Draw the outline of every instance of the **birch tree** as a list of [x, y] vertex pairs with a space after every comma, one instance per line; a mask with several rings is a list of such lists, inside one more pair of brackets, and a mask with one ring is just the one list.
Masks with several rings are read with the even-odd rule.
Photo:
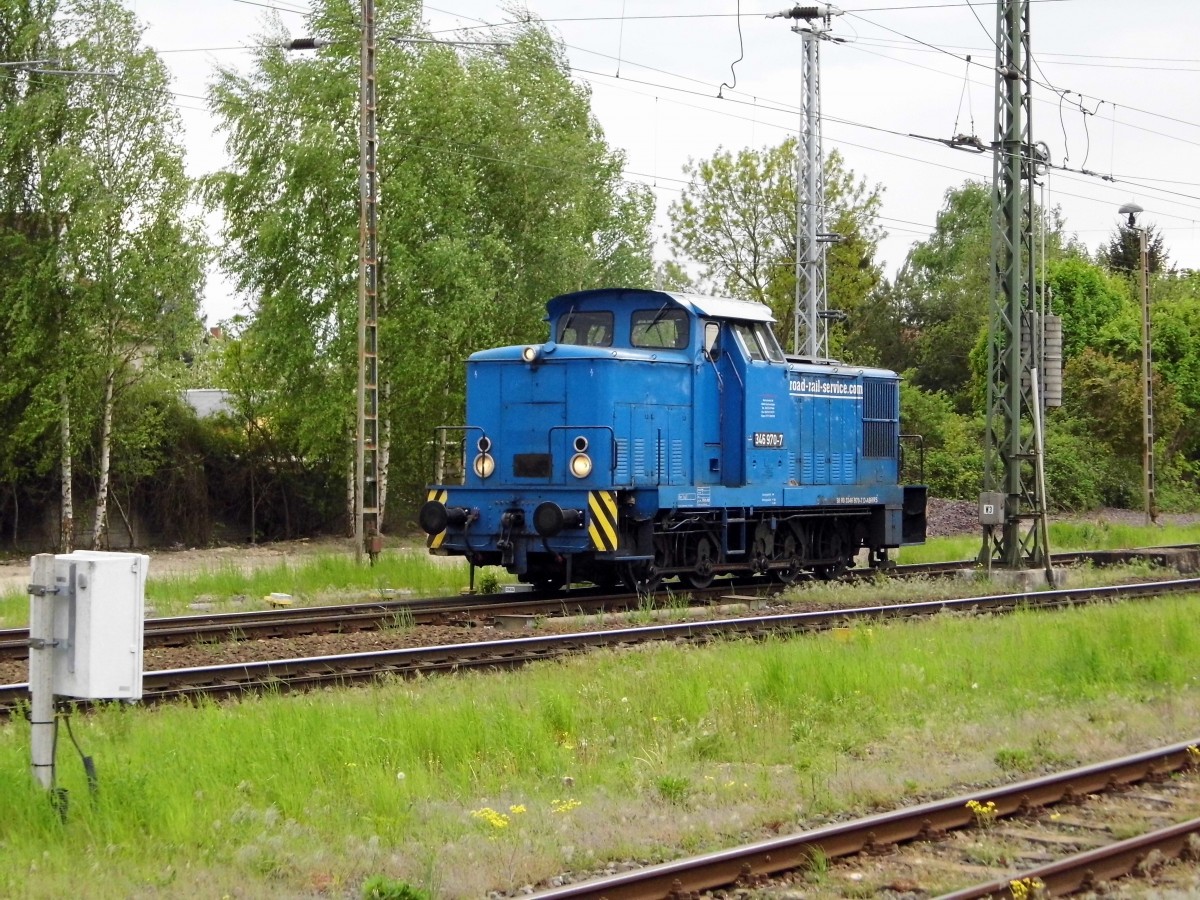
[[63, 18], [67, 41], [63, 58], [70, 68], [91, 74], [72, 77], [68, 90], [71, 132], [61, 151], [62, 190], [69, 202], [61, 257], [76, 329], [68, 351], [78, 371], [92, 371], [99, 394], [92, 402], [99, 411], [96, 441], [96, 501], [90, 545], [97, 549], [104, 543], [110, 488], [115, 409], [122, 394], [177, 356], [198, 325], [197, 298], [202, 276], [203, 245], [198, 224], [187, 211], [190, 183], [184, 172], [179, 120], [171, 103], [167, 70], [153, 51], [140, 45], [141, 31], [133, 15], [115, 0], [70, 0]]
[[[43, 72], [59, 54], [55, 0], [8, 0], [0, 4], [0, 89], [0, 248], [6, 263], [0, 270], [0, 415], [0, 468], [11, 485], [14, 541], [17, 535], [18, 482], [33, 474], [46, 474], [57, 462], [61, 483], [59, 546], [68, 551], [73, 544], [72, 439], [67, 399], [75, 379], [71, 368], [63, 364], [58, 342], [70, 316], [58, 257], [66, 221], [65, 202], [56, 165], [57, 150], [68, 132], [66, 80]], [[52, 444], [45, 439], [52, 430], [58, 437]]]
[[[506, 47], [478, 50], [380, 40], [377, 55], [380, 215], [380, 417], [393, 435], [389, 494], [411, 501], [430, 474], [427, 446], [434, 425], [461, 419], [465, 357], [476, 348], [544, 338], [544, 301], [557, 292], [614, 283], [641, 286], [650, 284], [650, 197], [622, 180], [623, 158], [608, 146], [591, 112], [587, 90], [573, 83], [561, 49], [535, 21], [496, 35]], [[246, 351], [259, 357], [249, 370], [268, 374], [272, 383], [260, 386], [272, 428], [295, 457], [348, 465], [355, 390], [358, 232], [358, 31], [341, 2], [317, 0], [309, 28], [326, 45], [314, 54], [290, 54], [282, 48], [290, 36], [276, 20], [269, 25], [249, 71], [222, 70], [213, 86], [212, 103], [222, 121], [232, 165], [207, 181], [207, 196], [228, 222], [223, 260], [254, 309]], [[375, 7], [378, 35], [421, 35], [418, 2], [382, 0]]]

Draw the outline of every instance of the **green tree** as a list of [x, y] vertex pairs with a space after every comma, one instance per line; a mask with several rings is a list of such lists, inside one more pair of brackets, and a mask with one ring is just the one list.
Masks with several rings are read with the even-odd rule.
[[915, 383], [924, 390], [945, 392], [961, 413], [971, 409], [970, 378], [970, 354], [982, 331], [986, 333], [990, 290], [990, 229], [992, 205], [990, 190], [982, 183], [970, 182], [948, 191], [933, 234], [912, 248], [892, 287], [904, 322], [903, 356], [906, 366], [912, 366]]
[[[945, 393], [924, 391], [912, 383], [912, 373], [906, 373], [901, 385], [901, 429], [903, 433], [921, 435], [922, 441], [925, 482], [934, 496], [952, 499], [971, 499], [978, 496], [982, 476], [981, 423], [956, 412], [952, 401]], [[906, 453], [913, 452], [907, 446]]]
[[[758, 150], [719, 151], [710, 159], [688, 162], [684, 171], [690, 182], [669, 212], [672, 224], [670, 240], [677, 265], [695, 264], [700, 270], [700, 287], [738, 298], [764, 303], [774, 311], [780, 341], [790, 345], [795, 314], [796, 182], [796, 139], [790, 138], [779, 145]], [[874, 220], [881, 203], [882, 186], [870, 186], [846, 167], [840, 154], [833, 150], [824, 162], [826, 219], [829, 229], [844, 238], [828, 250], [826, 283], [828, 306], [846, 312], [847, 324], [830, 329], [830, 355], [871, 355], [864, 312], [869, 297], [883, 279], [873, 256], [884, 233]]]
[[[1195, 504], [1200, 484], [1200, 273], [1181, 272], [1155, 278], [1152, 285], [1152, 355], [1155, 372], [1175, 391], [1183, 418], [1182, 425], [1168, 442], [1162, 442], [1165, 466], [1161, 470], [1162, 506]], [[1160, 437], [1164, 435], [1163, 425], [1156, 421], [1156, 430]], [[1160, 401], [1156, 395], [1156, 412]]]
[[[545, 299], [557, 293], [609, 283], [644, 285], [651, 281], [649, 234], [651, 195], [622, 181], [623, 158], [608, 147], [593, 116], [586, 90], [572, 83], [562, 49], [535, 20], [506, 33], [504, 49], [475, 51], [433, 45], [380, 42], [377, 58], [380, 215], [380, 416], [395, 437], [389, 479], [408, 501], [428, 478], [432, 425], [460, 420], [464, 394], [464, 359], [474, 349], [541, 338]], [[225, 215], [227, 244], [222, 260], [254, 307], [245, 370], [265, 380], [256, 387], [277, 437], [302, 456], [349, 463], [356, 366], [358, 220], [357, 26], [340, 1], [315, 3], [311, 31], [328, 43], [313, 56], [293, 56], [280, 49], [287, 36], [277, 21], [270, 25], [248, 73], [220, 70], [212, 94], [233, 164], [207, 181], [206, 196]], [[420, 5], [410, 0], [385, 0], [375, 9], [379, 34], [419, 34]]]
[[[1130, 275], [1136, 280], [1141, 269], [1140, 236], [1138, 230], [1124, 225], [1119, 225], [1117, 230], [1100, 249], [1098, 254], [1100, 262], [1112, 272]], [[1167, 272], [1169, 265], [1169, 258], [1164, 245], [1164, 239], [1160, 231], [1151, 223], [1145, 226], [1149, 272], [1153, 275]]]
[[[1195, 414], [1200, 414], [1200, 272], [1185, 272], [1177, 275], [1155, 279], [1152, 285], [1152, 356], [1156, 369], [1179, 391], [1179, 399]], [[1200, 442], [1200, 434], [1194, 436]]]
[[[69, 372], [62, 364], [56, 341], [64, 314], [65, 286], [57, 265], [59, 242], [67, 214], [58, 190], [52, 160], [67, 128], [67, 81], [36, 73], [37, 64], [14, 65], [22, 60], [43, 60], [55, 57], [58, 49], [55, 20], [58, 4], [52, 0], [11, 0], [0, 4], [0, 59], [13, 64], [0, 68], [0, 249], [6, 262], [0, 269], [0, 426], [0, 475], [11, 487], [13, 532], [15, 539], [21, 494], [18, 485], [30, 485], [32, 476], [48, 476], [58, 458], [44, 438], [60, 421], [59, 412]], [[72, 534], [70, 481], [63, 484], [63, 535]]]
[[[1141, 466], [1143, 445], [1140, 361], [1119, 359], [1091, 348], [1086, 348], [1066, 364], [1063, 382], [1071, 387], [1064, 392], [1064, 406], [1051, 425], [1086, 439], [1087, 456], [1081, 463], [1102, 474], [1100, 489], [1104, 504], [1121, 506], [1140, 502]], [[1188, 415], [1173, 385], [1156, 372], [1154, 378], [1154, 413], [1157, 461], [1164, 475], [1176, 466], [1175, 456]]]
[[[89, 459], [98, 499], [92, 543], [102, 542], [114, 449], [137, 456], [156, 440], [153, 431], [138, 425], [146, 404], [122, 404], [121, 393], [143, 380], [160, 395], [173, 389], [158, 376], [164, 360], [172, 359], [173, 337], [194, 325], [200, 266], [195, 233], [181, 210], [189, 197], [165, 69], [152, 53], [139, 47], [140, 29], [132, 15], [116, 0], [65, 0], [61, 3], [21, 1], [0, 3], [0, 57], [9, 61], [55, 59], [56, 72], [39, 71], [36, 64], [0, 69], [0, 243], [10, 262], [0, 275], [0, 334], [6, 350], [0, 363], [1, 467], [14, 485], [14, 522], [18, 480], [26, 486], [57, 468], [60, 491], [60, 548], [70, 550], [74, 541], [76, 461]], [[121, 465], [120, 471], [137, 473], [139, 465]]]
[[[116, 0], [70, 0], [63, 16], [64, 62], [72, 70], [114, 73], [110, 76], [78, 76], [71, 84], [71, 129], [64, 150], [70, 157], [61, 162], [62, 190], [69, 198], [69, 220], [63, 235], [60, 264], [69, 287], [76, 333], [68, 351], [78, 371], [95, 371], [100, 396], [91, 402], [100, 412], [96, 440], [96, 503], [90, 544], [100, 548], [105, 538], [115, 431], [123, 426], [113, 415], [124, 393], [177, 360], [199, 326], [197, 307], [204, 250], [199, 225], [185, 211], [192, 184], [184, 172], [181, 129], [169, 89], [169, 73], [155, 52], [140, 45], [141, 31], [134, 16]], [[116, 445], [131, 445], [127, 434]]]
[[1137, 328], [1139, 313], [1129, 295], [1128, 286], [1121, 280], [1079, 255], [1070, 255], [1049, 262], [1047, 278], [1052, 294], [1052, 308], [1062, 319], [1064, 361], [1076, 357], [1086, 348], [1119, 352], [1131, 336], [1135, 339], [1131, 350], [1138, 353], [1137, 331], [1129, 332], [1131, 322]]

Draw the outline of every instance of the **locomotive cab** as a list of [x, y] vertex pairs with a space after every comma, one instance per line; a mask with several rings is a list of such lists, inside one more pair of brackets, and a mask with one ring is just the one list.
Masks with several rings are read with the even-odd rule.
[[438, 470], [420, 518], [433, 553], [464, 555], [474, 565], [501, 565], [525, 581], [549, 588], [576, 581], [647, 587], [673, 575], [701, 587], [721, 573], [769, 574], [788, 582], [804, 572], [829, 575], [843, 570], [864, 547], [875, 564], [886, 560], [889, 548], [923, 540], [924, 488], [899, 485], [898, 376], [888, 371], [788, 360], [774, 337], [770, 310], [762, 304], [649, 290], [606, 289], [563, 295], [548, 303], [549, 339], [546, 343], [481, 351], [468, 359], [466, 425], [437, 428]]

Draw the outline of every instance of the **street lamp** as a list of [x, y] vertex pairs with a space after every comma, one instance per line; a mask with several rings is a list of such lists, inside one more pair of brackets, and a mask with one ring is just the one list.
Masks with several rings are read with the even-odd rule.
[[1142, 347], [1143, 455], [1144, 506], [1147, 525], [1156, 524], [1157, 514], [1155, 492], [1153, 402], [1151, 339], [1149, 293], [1149, 266], [1146, 227], [1136, 225], [1136, 218], [1144, 209], [1136, 203], [1127, 203], [1120, 207], [1119, 214], [1127, 217], [1127, 227], [1139, 235], [1139, 280], [1142, 317], [1141, 331]]

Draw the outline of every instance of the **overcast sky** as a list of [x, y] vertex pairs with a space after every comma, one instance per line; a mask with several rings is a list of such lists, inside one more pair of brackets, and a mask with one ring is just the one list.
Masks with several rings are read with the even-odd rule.
[[[1116, 228], [1118, 207], [1133, 200], [1145, 208], [1144, 219], [1162, 230], [1171, 260], [1178, 266], [1200, 269], [1200, 5], [1193, 0], [1031, 0], [1031, 40], [1034, 56], [1033, 140], [1048, 144], [1053, 164], [1096, 174], [1054, 171], [1044, 180], [1047, 203], [1061, 206], [1068, 230], [1093, 250]], [[659, 256], [668, 205], [679, 197], [683, 164], [719, 150], [772, 146], [797, 131], [802, 38], [790, 31], [793, 20], [765, 18], [793, 4], [755, 0], [590, 0], [531, 0], [526, 4], [566, 44], [575, 79], [591, 88], [595, 113], [611, 145], [626, 151], [628, 178], [652, 186], [658, 199]], [[991, 180], [992, 156], [951, 149], [936, 140], [972, 133], [988, 144], [994, 137], [995, 3], [980, 0], [859, 0], [833, 20], [832, 34], [844, 42], [822, 44], [821, 71], [825, 150], [839, 149], [854, 172], [884, 186], [881, 223], [889, 234], [880, 254], [889, 275], [899, 267], [912, 243], [929, 234], [946, 191], [971, 178]], [[215, 63], [245, 66], [265, 16], [278, 15], [294, 36], [307, 35], [304, 0], [125, 0], [147, 26], [146, 42], [160, 51], [175, 75], [176, 99], [187, 133], [189, 171], [196, 176], [223, 165], [223, 145], [203, 100]], [[424, 6], [428, 28], [442, 34], [511, 18], [502, 5], [488, 0], [441, 0]], [[210, 322], [231, 315], [241, 306], [220, 277], [213, 277], [204, 303]]]

